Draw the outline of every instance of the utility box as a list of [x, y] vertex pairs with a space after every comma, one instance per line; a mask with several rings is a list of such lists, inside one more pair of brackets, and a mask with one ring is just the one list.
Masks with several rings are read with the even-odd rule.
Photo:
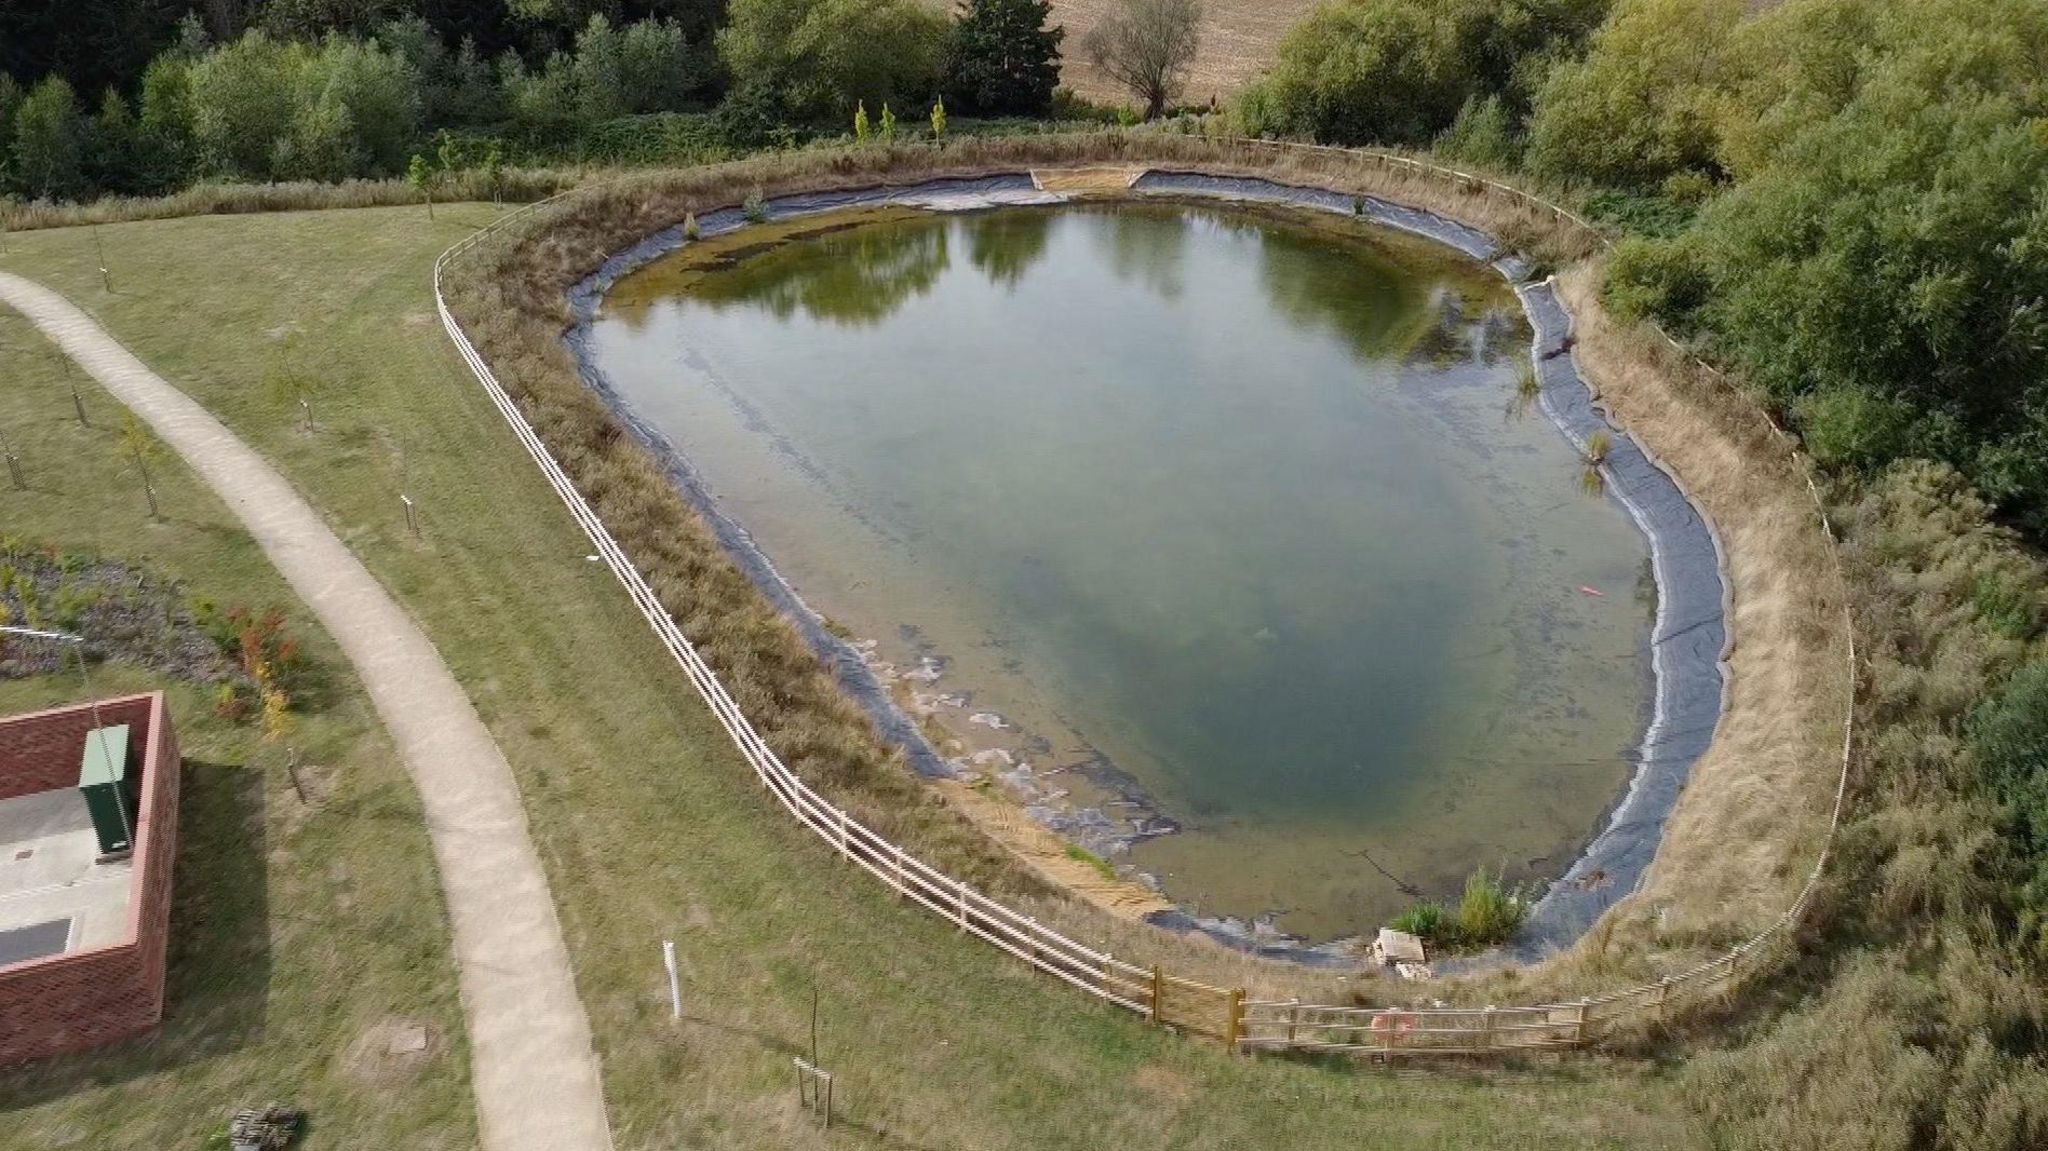
[[103, 856], [132, 851], [135, 814], [137, 810], [137, 782], [128, 773], [129, 728], [126, 724], [92, 729], [87, 735], [78, 786], [86, 802]]

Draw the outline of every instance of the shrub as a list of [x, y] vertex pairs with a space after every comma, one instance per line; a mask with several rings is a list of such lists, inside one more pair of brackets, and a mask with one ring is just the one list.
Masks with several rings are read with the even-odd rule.
[[1447, 938], [1447, 930], [1451, 925], [1442, 905], [1434, 901], [1423, 901], [1415, 904], [1397, 916], [1389, 925], [1394, 930], [1414, 935], [1432, 945], [1445, 945]]
[[1526, 918], [1529, 902], [1523, 892], [1505, 887], [1499, 876], [1481, 868], [1467, 878], [1458, 904], [1449, 908], [1434, 900], [1419, 901], [1394, 918], [1388, 926], [1419, 937], [1434, 950], [1477, 949], [1501, 944], [1510, 940]]
[[1984, 784], [2004, 807], [2009, 836], [2021, 859], [2026, 878], [2020, 901], [2022, 932], [2044, 955], [2048, 955], [2048, 660], [2036, 660], [2017, 671], [1998, 694], [1982, 703], [1971, 717], [1968, 736]]
[[1483, 97], [1468, 96], [1452, 124], [1436, 139], [1435, 150], [1447, 158], [1497, 169], [1511, 169], [1519, 163], [1521, 146], [1511, 114], [1501, 97], [1496, 94]]
[[1505, 887], [1500, 876], [1481, 868], [1468, 877], [1454, 915], [1456, 936], [1459, 943], [1469, 947], [1498, 945], [1510, 939], [1525, 920], [1529, 905], [1523, 892]]

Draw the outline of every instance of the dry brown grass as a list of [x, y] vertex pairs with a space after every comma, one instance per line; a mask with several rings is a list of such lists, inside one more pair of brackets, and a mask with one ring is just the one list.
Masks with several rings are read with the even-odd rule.
[[1729, 612], [1728, 697], [1715, 741], [1694, 768], [1642, 887], [1610, 912], [1614, 934], [1624, 946], [1650, 940], [1726, 946], [1769, 924], [1795, 897], [1819, 852], [1838, 777], [1842, 725], [1850, 707], [1842, 576], [1798, 461], [1755, 406], [1642, 329], [1625, 329], [1609, 319], [1597, 302], [1598, 263], [1588, 262], [1560, 277], [1562, 295], [1576, 318], [1578, 359], [1614, 414], [1673, 471], [1715, 528], [1723, 554]]
[[1588, 290], [1594, 273], [1580, 268], [1567, 293], [1580, 318], [1580, 355], [1619, 416], [1681, 475], [1721, 531], [1734, 587], [1732, 690], [1722, 739], [1697, 768], [1648, 882], [1578, 949], [1541, 967], [1429, 987], [1317, 974], [1241, 956], [1201, 939], [1176, 939], [1056, 895], [1038, 870], [1003, 851], [908, 774], [787, 625], [736, 569], [651, 458], [583, 385], [559, 337], [572, 321], [564, 293], [614, 252], [691, 214], [737, 205], [755, 190], [771, 195], [1035, 168], [1141, 165], [1247, 175], [1399, 200], [1511, 237], [1556, 263], [1587, 259], [1599, 246], [1591, 237], [1507, 195], [1338, 152], [1283, 151], [1163, 132], [965, 140], [941, 150], [918, 146], [779, 154], [708, 168], [648, 174], [580, 192], [506, 229], [453, 271], [449, 299], [528, 417], [784, 761], [881, 833], [1078, 937], [1213, 983], [1313, 1001], [1412, 1001], [1425, 995], [1499, 1003], [1603, 992], [1733, 941], [1779, 914], [1810, 863], [1837, 761], [1830, 747], [1841, 712], [1840, 593], [1802, 479], [1754, 410], [1724, 388], [1674, 373], [1645, 336], [1609, 325]]

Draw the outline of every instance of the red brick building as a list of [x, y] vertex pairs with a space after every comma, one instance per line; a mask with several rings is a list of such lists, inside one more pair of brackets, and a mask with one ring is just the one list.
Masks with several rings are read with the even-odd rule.
[[165, 956], [178, 811], [179, 749], [161, 692], [110, 700], [81, 705], [0, 719], [0, 1068], [137, 1035], [156, 1026], [162, 1015]]

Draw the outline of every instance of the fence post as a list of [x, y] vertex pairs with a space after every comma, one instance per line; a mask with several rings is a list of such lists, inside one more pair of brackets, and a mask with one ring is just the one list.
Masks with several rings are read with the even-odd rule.
[[849, 862], [853, 859], [850, 847], [848, 829], [848, 817], [845, 809], [837, 809], [839, 849]]
[[1290, 999], [1287, 1029], [1286, 1035], [1287, 1043], [1290, 1048], [1296, 1044], [1300, 1001], [1297, 997]]
[[965, 880], [956, 880], [957, 910], [959, 930], [964, 933], [968, 927], [968, 889]]
[[1156, 1025], [1162, 1024], [1163, 973], [1160, 964], [1154, 963], [1151, 969], [1151, 994], [1150, 1013], [1151, 1021]]
[[1244, 1009], [1245, 991], [1241, 987], [1230, 991], [1229, 996], [1225, 1038], [1226, 1049], [1236, 1051], [1244, 1030]]
[[1574, 1025], [1573, 1046], [1584, 1046], [1586, 1042], [1586, 1032], [1588, 1000], [1582, 999], [1573, 1005], [1574, 1013]]
[[1484, 1010], [1480, 1045], [1482, 1049], [1490, 1051], [1494, 1047], [1495, 1039], [1495, 1006], [1489, 1003]]
[[1660, 1023], [1664, 1019], [1667, 999], [1672, 982], [1672, 978], [1668, 975], [1659, 980], [1655, 1001], [1655, 1017]]
[[1026, 933], [1030, 940], [1030, 962], [1035, 966], [1040, 965], [1040, 953], [1038, 937], [1038, 924], [1035, 917], [1026, 917], [1027, 929]]

